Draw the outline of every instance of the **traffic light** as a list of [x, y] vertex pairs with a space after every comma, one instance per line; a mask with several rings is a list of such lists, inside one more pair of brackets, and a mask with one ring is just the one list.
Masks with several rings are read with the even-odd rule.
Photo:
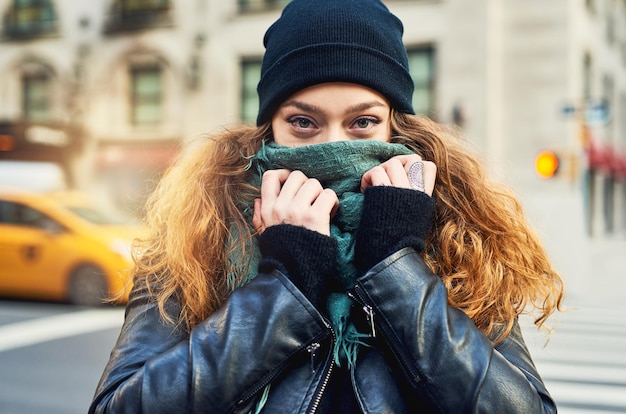
[[558, 170], [559, 166], [559, 159], [557, 155], [553, 152], [548, 150], [544, 150], [537, 155], [535, 159], [535, 170], [538, 176], [544, 179], [552, 178]]
[[15, 146], [15, 142], [12, 136], [8, 135], [0, 135], [0, 151], [8, 152], [9, 151], [13, 150]]

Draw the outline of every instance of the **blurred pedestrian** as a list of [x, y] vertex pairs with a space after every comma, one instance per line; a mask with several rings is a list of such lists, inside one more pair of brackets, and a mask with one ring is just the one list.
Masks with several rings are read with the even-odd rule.
[[524, 309], [535, 306], [539, 325], [560, 306], [563, 284], [525, 220], [518, 202], [507, 189], [488, 179], [463, 140], [423, 116], [414, 115], [411, 102], [413, 86], [402, 41], [402, 23], [378, 0], [293, 0], [264, 36], [266, 49], [258, 91], [260, 103], [257, 125], [231, 128], [190, 145], [160, 183], [150, 201], [146, 219], [151, 234], [137, 247], [135, 279], [122, 330], [103, 374], [90, 413], [160, 413], [437, 412], [539, 413], [557, 410], [534, 366], [516, 320]]

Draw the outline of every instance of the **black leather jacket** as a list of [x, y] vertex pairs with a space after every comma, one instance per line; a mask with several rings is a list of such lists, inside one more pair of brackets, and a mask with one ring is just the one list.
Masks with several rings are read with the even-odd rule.
[[[334, 364], [332, 360], [333, 333], [327, 321], [283, 273], [260, 274], [245, 287], [235, 290], [224, 305], [189, 333], [163, 322], [145, 287], [138, 284], [131, 295], [122, 331], [97, 389], [89, 413], [250, 413], [267, 384], [272, 384], [263, 413], [313, 413]], [[356, 366], [351, 373], [355, 393], [363, 413], [441, 412], [446, 413], [553, 413], [557, 410], [532, 362], [517, 323], [508, 337], [495, 348], [464, 313], [447, 305], [447, 293], [439, 278], [430, 272], [419, 255], [411, 248], [404, 248], [379, 263], [358, 280], [354, 293], [373, 317], [377, 346], [363, 347]], [[178, 305], [171, 302], [169, 311], [176, 315]]]

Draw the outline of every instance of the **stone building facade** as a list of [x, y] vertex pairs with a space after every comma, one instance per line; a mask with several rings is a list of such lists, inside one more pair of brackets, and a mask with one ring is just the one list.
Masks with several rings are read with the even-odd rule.
[[[184, 143], [223, 126], [256, 119], [255, 90], [263, 48], [261, 36], [289, 0], [0, 0], [0, 159], [50, 161], [58, 163], [66, 170], [69, 184], [82, 190], [101, 190], [119, 204], [129, 203], [136, 210], [154, 182], [176, 155]], [[566, 191], [573, 185], [584, 188], [580, 196], [592, 215], [606, 209], [606, 202], [612, 202], [614, 221], [621, 224], [626, 164], [626, 0], [471, 0], [385, 0], [389, 8], [404, 21], [406, 46], [416, 87], [414, 107], [442, 123], [457, 124], [467, 138], [475, 144], [491, 169], [522, 193]], [[534, 171], [535, 155], [545, 149], [555, 151], [562, 165], [555, 179], [539, 180]]]

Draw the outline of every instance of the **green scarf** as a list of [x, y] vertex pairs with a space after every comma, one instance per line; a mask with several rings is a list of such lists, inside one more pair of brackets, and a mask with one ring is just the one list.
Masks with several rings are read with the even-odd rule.
[[[363, 199], [363, 195], [360, 191], [361, 178], [365, 172], [395, 156], [414, 153], [402, 145], [375, 141], [362, 141], [343, 141], [296, 147], [280, 146], [272, 142], [262, 146], [251, 162], [252, 171], [250, 183], [260, 189], [262, 174], [268, 170], [278, 169], [301, 170], [306, 176], [318, 179], [323, 187], [333, 189], [339, 198], [339, 207], [336, 214], [331, 221], [330, 234], [338, 243], [336, 280], [346, 291], [354, 287], [357, 275], [354, 263], [354, 247], [356, 231], [360, 222]], [[357, 349], [369, 335], [360, 333], [350, 321], [350, 312], [353, 302], [345, 292], [330, 293], [327, 303], [327, 309], [336, 337], [334, 356], [335, 361], [339, 366], [344, 360], [350, 367], [356, 360]], [[252, 247], [254, 256], [247, 271], [240, 284], [245, 284], [256, 276], [258, 262], [260, 255], [255, 239]], [[253, 204], [244, 207], [243, 212], [250, 224], [252, 220]], [[232, 290], [238, 286], [233, 286], [234, 275], [229, 275]]]

